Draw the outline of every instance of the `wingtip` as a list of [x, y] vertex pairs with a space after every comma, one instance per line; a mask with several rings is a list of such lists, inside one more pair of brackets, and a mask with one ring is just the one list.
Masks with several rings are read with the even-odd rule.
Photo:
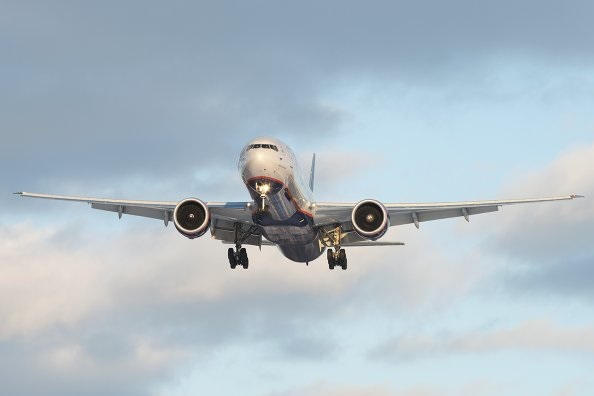
[[23, 195], [23, 192], [15, 192], [12, 194], [17, 195]]
[[579, 198], [584, 198], [584, 195], [575, 194], [571, 194], [570, 196], [572, 199]]

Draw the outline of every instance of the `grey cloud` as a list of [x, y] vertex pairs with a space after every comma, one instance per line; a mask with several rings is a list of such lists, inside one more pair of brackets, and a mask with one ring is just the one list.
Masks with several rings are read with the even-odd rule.
[[285, 338], [281, 342], [277, 343], [271, 352], [271, 356], [282, 361], [289, 359], [294, 362], [299, 360], [314, 361], [316, 362], [327, 361], [335, 357], [339, 349], [335, 342], [327, 334], [314, 336], [303, 334], [298, 334], [299, 330], [294, 331], [288, 332]]
[[193, 168], [207, 166], [210, 160], [228, 159], [247, 138], [263, 134], [329, 139], [348, 115], [323, 101], [323, 94], [342, 78], [369, 76], [419, 83], [434, 82], [449, 73], [471, 73], [488, 56], [508, 50], [590, 64], [594, 29], [590, 21], [592, 2], [515, 2], [479, 3], [461, 0], [449, 3], [376, 1], [371, 3], [317, 2], [260, 2], [245, 4], [234, 2], [125, 2], [82, 4], [67, 2], [4, 2], [2, 17], [3, 35], [0, 45], [3, 55], [0, 102], [2, 137], [0, 176], [8, 184], [38, 185], [49, 178], [80, 181], [90, 178], [111, 181], [140, 174], [154, 177], [182, 173], [187, 180]]
[[544, 295], [556, 294], [573, 297], [575, 296], [584, 297], [590, 299], [594, 298], [594, 257], [590, 257], [579, 260], [572, 259], [555, 262], [547, 264], [538, 264], [531, 267], [520, 272], [509, 270], [499, 277], [498, 279], [504, 286], [508, 290], [525, 295], [535, 294]]
[[486, 227], [492, 231], [483, 247], [487, 253], [506, 258], [511, 262], [510, 267], [502, 268], [495, 280], [507, 290], [520, 293], [533, 292], [540, 294], [556, 293], [567, 296], [593, 297], [592, 290], [594, 246], [591, 239], [594, 233], [594, 145], [590, 144], [566, 152], [542, 170], [521, 176], [516, 183], [508, 188], [507, 196], [545, 195], [566, 194], [575, 192], [585, 194], [586, 198], [565, 202], [534, 205], [530, 207], [516, 207], [504, 208], [505, 215], [486, 223]]

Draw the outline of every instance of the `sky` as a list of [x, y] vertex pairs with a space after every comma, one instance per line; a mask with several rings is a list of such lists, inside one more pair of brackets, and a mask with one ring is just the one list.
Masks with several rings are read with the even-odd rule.
[[[594, 393], [594, 116], [594, 4], [589, 1], [302, 1], [200, 2], [112, 1], [96, 2], [0, 0], [0, 379], [3, 393], [13, 395], [181, 395], [194, 394], [287, 396], [292, 395], [589, 395]], [[587, 196], [582, 200], [511, 207], [465, 220], [453, 219], [391, 228], [384, 239], [406, 241], [405, 247], [348, 250], [349, 271], [329, 271], [323, 257], [306, 266], [288, 261], [274, 248], [249, 248], [250, 270], [230, 270], [224, 246], [207, 237], [189, 241], [161, 222], [94, 211], [82, 204], [19, 199], [11, 192], [24, 191], [151, 200], [180, 200], [189, 196], [218, 201], [250, 199], [235, 166], [245, 142], [258, 135], [276, 136], [291, 145], [306, 169], [312, 153], [317, 152], [316, 199], [351, 202], [370, 197], [389, 203], [532, 197], [576, 193]]]

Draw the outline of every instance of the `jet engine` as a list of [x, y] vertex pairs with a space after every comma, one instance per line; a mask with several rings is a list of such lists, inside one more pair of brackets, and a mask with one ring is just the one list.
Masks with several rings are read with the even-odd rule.
[[373, 240], [378, 239], [384, 235], [389, 226], [389, 217], [386, 209], [383, 204], [375, 200], [367, 199], [357, 203], [352, 212], [351, 220], [355, 231], [362, 237]]
[[188, 238], [193, 239], [202, 236], [207, 230], [210, 224], [210, 214], [207, 205], [203, 202], [195, 198], [187, 198], [178, 203], [173, 212], [173, 220], [176, 228], [180, 233]]

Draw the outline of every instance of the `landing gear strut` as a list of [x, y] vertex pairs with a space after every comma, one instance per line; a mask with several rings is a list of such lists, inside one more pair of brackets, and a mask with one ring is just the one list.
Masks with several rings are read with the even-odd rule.
[[319, 240], [320, 248], [327, 247], [327, 257], [329, 269], [333, 270], [335, 266], [340, 266], [343, 270], [347, 270], [347, 259], [345, 250], [341, 248], [341, 242], [344, 235], [340, 226], [338, 226], [324, 231]]
[[327, 257], [330, 270], [333, 270], [335, 266], [340, 266], [343, 270], [347, 270], [347, 262], [346, 253], [344, 249], [335, 249], [334, 251], [328, 248], [327, 253]]
[[246, 249], [241, 247], [243, 242], [251, 235], [252, 235], [255, 229], [251, 227], [247, 230], [243, 230], [240, 223], [235, 223], [235, 248], [228, 248], [228, 258], [231, 269], [235, 269], [237, 265], [241, 266], [245, 269], [247, 269], [249, 265], [248, 255]]

